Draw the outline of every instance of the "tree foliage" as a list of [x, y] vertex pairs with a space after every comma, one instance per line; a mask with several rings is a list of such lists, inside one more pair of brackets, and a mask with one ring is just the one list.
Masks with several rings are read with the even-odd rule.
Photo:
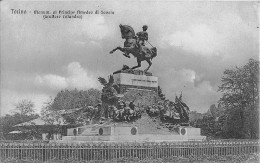
[[73, 89], [75, 90], [63, 90], [58, 93], [54, 99], [52, 106], [52, 109], [55, 110], [68, 110], [83, 107], [91, 105], [92, 106], [97, 105], [100, 101], [101, 96], [101, 92], [100, 91], [96, 89], [92, 89], [86, 90], [85, 91], [81, 90]]
[[201, 134], [205, 136], [207, 136], [208, 139], [218, 139], [222, 138], [226, 139], [231, 138], [230, 136], [226, 135], [226, 134], [224, 130], [225, 123], [225, 119], [224, 115], [220, 115], [219, 117], [215, 117], [211, 115], [204, 114], [203, 118], [201, 118], [195, 119], [190, 122], [190, 125], [197, 128], [201, 128]]
[[[222, 78], [222, 83], [219, 87], [219, 91], [223, 92], [223, 96], [220, 99], [218, 103], [226, 109], [226, 119], [227, 123], [226, 128], [230, 137], [241, 135], [240, 139], [241, 138], [259, 138], [258, 128], [259, 130], [259, 116], [258, 118], [259, 112], [259, 61], [252, 59], [245, 65], [240, 67], [236, 67], [232, 69], [226, 69]], [[234, 127], [237, 126], [241, 126], [240, 132], [235, 132]], [[232, 121], [236, 121], [239, 123], [232, 123]]]
[[192, 126], [201, 128], [202, 134], [214, 138], [219, 138], [228, 139], [232, 138], [239, 139], [243, 138], [252, 139], [259, 139], [259, 73], [259, 61], [250, 59], [248, 63], [240, 67], [230, 68], [232, 69], [226, 69], [222, 78], [221, 79], [222, 83], [219, 87], [219, 91], [223, 92], [223, 96], [220, 98], [218, 107], [212, 105], [207, 113], [205, 113], [203, 118], [194, 120], [191, 123]]
[[15, 105], [15, 110], [13, 111], [16, 115], [16, 113], [20, 115], [21, 117], [22, 118], [28, 116], [34, 115], [35, 113], [34, 108], [33, 110], [34, 106], [34, 103], [31, 101], [27, 99], [25, 99], [21, 101], [13, 105]]
[[51, 96], [50, 99], [46, 102], [44, 104], [41, 110], [41, 116], [42, 120], [44, 120], [47, 125], [52, 125], [62, 123], [59, 120], [61, 119], [61, 115], [59, 111], [60, 110], [56, 110], [52, 108], [54, 100], [53, 100]]
[[[8, 114], [2, 117], [1, 118], [1, 123], [2, 127], [3, 135], [5, 139], [28, 139], [32, 138], [34, 132], [26, 132], [23, 128], [19, 128], [15, 127], [14, 126], [21, 123], [27, 122], [31, 120], [35, 119], [39, 117], [39, 115], [35, 113], [34, 108], [34, 103], [31, 101], [27, 99], [23, 99], [25, 100], [20, 101], [13, 106], [15, 106], [15, 110], [12, 114]], [[24, 132], [23, 134], [10, 134], [8, 133], [15, 130], [20, 130]]]
[[[97, 89], [81, 90], [73, 89], [75, 90], [63, 90], [58, 93], [54, 99], [50, 99], [50, 100], [46, 102], [42, 109], [41, 114], [43, 119], [49, 124], [57, 124], [61, 117], [63, 118], [65, 123], [69, 125], [77, 125], [81, 124], [85, 122], [85, 120], [89, 118], [86, 112], [88, 112], [89, 108], [89, 106], [96, 106], [100, 101], [101, 96], [101, 92]], [[85, 114], [82, 114], [84, 110]]]
[[63, 127], [61, 125], [63, 120], [59, 110], [54, 110], [52, 107], [54, 101], [52, 97], [50, 97], [50, 99], [46, 102], [44, 104], [41, 110], [41, 118], [45, 123], [45, 125], [41, 126], [41, 132], [44, 133], [48, 133], [49, 138], [50, 137], [55, 133], [60, 133], [64, 132], [63, 129]]
[[233, 107], [242, 106], [244, 102], [244, 104], [256, 106], [257, 102], [259, 99], [259, 92], [258, 88], [259, 82], [259, 61], [254, 60], [250, 59], [248, 63], [245, 65], [241, 67], [237, 67], [234, 69], [227, 69], [224, 71], [224, 75], [222, 78], [222, 83], [220, 87], [219, 88], [220, 91], [224, 92], [223, 96], [220, 100], [220, 103], [224, 104], [224, 106], [229, 107]]

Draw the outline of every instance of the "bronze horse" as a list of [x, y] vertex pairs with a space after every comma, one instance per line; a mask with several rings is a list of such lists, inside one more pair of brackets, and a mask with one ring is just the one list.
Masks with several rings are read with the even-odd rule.
[[131, 68], [131, 69], [135, 69], [136, 68], [141, 67], [141, 62], [146, 60], [149, 65], [144, 71], [146, 72], [151, 66], [152, 64], [151, 60], [155, 57], [157, 56], [157, 51], [156, 47], [150, 48], [149, 48], [145, 46], [141, 46], [142, 51], [140, 55], [140, 50], [137, 38], [133, 29], [133, 28], [127, 25], [121, 25], [121, 24], [119, 25], [121, 32], [122, 38], [125, 39], [124, 46], [123, 48], [119, 46], [120, 47], [117, 47], [111, 51], [110, 50], [110, 54], [111, 54], [117, 50], [118, 50], [122, 51], [124, 56], [128, 57], [130, 56], [126, 55], [131, 53], [135, 58], [136, 56], [138, 65]]

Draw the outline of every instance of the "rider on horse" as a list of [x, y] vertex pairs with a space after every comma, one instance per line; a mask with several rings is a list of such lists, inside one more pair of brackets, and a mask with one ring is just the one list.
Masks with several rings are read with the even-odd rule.
[[[137, 39], [136, 36], [135, 37], [137, 41], [136, 40], [136, 45], [135, 45], [138, 49], [139, 47], [139, 53], [141, 57], [143, 51], [142, 46], [145, 46], [145, 41], [149, 40], [148, 39], [148, 33], [145, 31], [149, 28], [147, 27], [149, 26], [145, 25], [141, 28], [143, 28], [143, 31], [139, 32], [136, 34], [137, 35]], [[124, 55], [129, 58], [130, 58], [130, 57], [129, 53], [125, 53]], [[129, 32], [131, 32], [131, 28], [129, 28]]]
[[141, 62], [144, 61], [148, 61], [146, 62], [150, 65], [144, 70], [146, 73], [151, 66], [152, 64], [152, 59], [157, 56], [157, 51], [156, 47], [149, 48], [144, 45], [145, 41], [149, 40], [148, 39], [148, 33], [145, 31], [149, 28], [145, 25], [143, 27], [143, 31], [140, 32], [136, 35], [132, 27], [127, 25], [120, 25], [122, 24], [119, 25], [120, 29], [122, 38], [125, 39], [124, 46], [124, 47], [117, 46], [119, 47], [117, 47], [111, 51], [110, 50], [110, 54], [114, 53], [117, 50], [119, 50], [123, 52], [123, 55], [129, 58], [130, 58], [130, 52], [135, 58], [136, 56], [138, 65], [131, 68], [129, 69], [135, 69], [141, 67]]
[[138, 44], [140, 52], [139, 50], [140, 57], [142, 53], [142, 46], [145, 46], [145, 41], [149, 40], [148, 39], [148, 33], [145, 31], [149, 28], [147, 27], [149, 26], [145, 25], [141, 28], [143, 28], [143, 31], [139, 32], [136, 34], [138, 38], [137, 39]]

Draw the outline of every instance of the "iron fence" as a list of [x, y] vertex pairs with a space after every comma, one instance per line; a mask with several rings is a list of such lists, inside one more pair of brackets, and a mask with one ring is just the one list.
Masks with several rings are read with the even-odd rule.
[[152, 158], [154, 159], [172, 157], [190, 157], [213, 156], [223, 156], [245, 154], [259, 153], [259, 140], [220, 140], [216, 141], [208, 141], [168, 142], [120, 142], [94, 142], [76, 143], [40, 142], [0, 142], [0, 156], [2, 162], [11, 158], [18, 160], [32, 160], [42, 162], [47, 162], [53, 160], [69, 160], [78, 161], [103, 160], [111, 160], [119, 158], [136, 158], [141, 159]]

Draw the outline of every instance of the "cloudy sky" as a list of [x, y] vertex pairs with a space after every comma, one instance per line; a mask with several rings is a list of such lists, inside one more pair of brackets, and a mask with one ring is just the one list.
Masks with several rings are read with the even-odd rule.
[[[190, 108], [199, 112], [206, 112], [210, 105], [216, 103], [222, 94], [217, 91], [224, 69], [245, 64], [249, 58], [258, 59], [259, 41], [258, 27], [258, 4], [254, 2], [178, 2], [168, 1], [164, 2], [154, 1], [110, 1], [52, 2], [11, 2], [3, 1], [1, 5], [1, 114], [7, 114], [14, 109], [14, 104], [23, 99], [31, 99], [35, 104], [35, 109], [39, 112], [44, 102], [48, 100], [50, 96], [54, 97], [61, 89], [78, 89], [85, 90], [91, 88], [102, 88], [96, 78], [100, 76], [105, 77], [109, 74], [121, 68], [124, 63], [130, 66], [136, 65], [135, 57], [129, 59], [123, 56], [121, 52], [109, 53], [114, 47], [123, 45], [118, 25], [125, 24], [130, 25], [138, 32], [144, 24], [148, 25], [149, 41], [152, 45], [157, 47], [158, 55], [154, 60], [150, 72], [159, 77], [159, 84], [168, 98], [173, 100], [175, 96], [183, 92], [183, 98]], [[41, 15], [33, 14], [34, 10], [45, 11], [64, 10], [101, 11], [113, 11], [114, 14], [83, 15], [82, 19], [43, 19]], [[24, 15], [11, 13], [11, 9], [23, 9], [31, 12]], [[145, 69], [148, 63], [143, 63], [141, 69]]]

